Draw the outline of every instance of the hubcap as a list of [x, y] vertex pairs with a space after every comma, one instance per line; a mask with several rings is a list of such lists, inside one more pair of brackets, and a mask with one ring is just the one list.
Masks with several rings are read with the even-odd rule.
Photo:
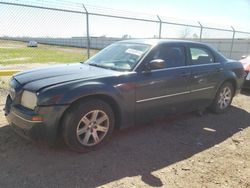
[[219, 97], [218, 104], [220, 109], [224, 109], [228, 107], [230, 103], [232, 95], [231, 90], [229, 87], [224, 87], [221, 91], [219, 95]]
[[78, 124], [76, 133], [78, 141], [83, 145], [86, 146], [92, 146], [97, 144], [103, 140], [109, 129], [109, 119], [106, 113], [100, 110], [89, 111], [86, 115], [84, 115]]

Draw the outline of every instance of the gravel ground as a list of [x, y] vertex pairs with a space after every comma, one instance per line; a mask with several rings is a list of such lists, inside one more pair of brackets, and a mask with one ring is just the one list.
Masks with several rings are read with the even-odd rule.
[[[7, 124], [1, 110], [0, 119], [0, 187], [116, 187], [203, 187], [250, 187], [250, 92], [244, 94], [238, 95], [234, 100], [232, 108], [227, 113], [219, 115], [215, 115], [207, 113], [200, 117], [193, 113], [176, 116], [178, 117], [153, 122], [148, 125], [138, 126], [122, 131], [117, 131], [114, 135], [109, 144], [97, 151], [85, 154], [78, 154], [70, 151], [63, 146], [55, 148], [50, 148], [44, 144], [33, 143], [23, 139], [16, 135]], [[0, 89], [0, 108], [2, 109], [6, 92]]]

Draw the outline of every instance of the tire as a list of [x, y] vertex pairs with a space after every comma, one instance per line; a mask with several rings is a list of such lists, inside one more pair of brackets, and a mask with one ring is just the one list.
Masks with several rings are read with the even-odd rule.
[[112, 109], [108, 104], [101, 100], [97, 99], [89, 99], [80, 102], [80, 103], [75, 105], [71, 108], [69, 110], [66, 114], [63, 120], [62, 127], [62, 136], [64, 141], [69, 148], [75, 151], [80, 152], [87, 152], [95, 150], [99, 148], [105, 144], [109, 139], [114, 131], [115, 121], [114, 113]]
[[234, 89], [233, 85], [229, 82], [225, 82], [219, 89], [210, 107], [210, 109], [213, 113], [218, 114], [219, 114], [223, 113], [227, 111], [231, 105], [232, 100], [234, 95]]

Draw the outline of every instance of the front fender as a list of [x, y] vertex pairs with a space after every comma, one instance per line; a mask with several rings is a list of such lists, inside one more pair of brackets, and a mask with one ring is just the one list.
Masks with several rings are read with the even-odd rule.
[[97, 81], [91, 82], [77, 83], [73, 84], [69, 84], [47, 88], [40, 92], [39, 97], [39, 104], [37, 104], [41, 106], [60, 105], [70, 105], [76, 101], [83, 98], [91, 96], [95, 96], [100, 95], [108, 97], [113, 99], [119, 109], [120, 123], [120, 127], [130, 126], [134, 123], [135, 107], [135, 92], [133, 89], [129, 90], [123, 90], [115, 85], [102, 83]]
[[83, 82], [85, 83], [65, 84], [67, 85], [56, 86], [44, 89], [44, 90], [39, 93], [39, 103], [38, 105], [46, 106], [51, 105], [66, 105], [71, 104], [75, 101], [81, 98], [93, 95], [106, 95], [113, 98], [114, 100], [118, 102], [122, 101], [123, 97], [123, 96], [120, 91], [111, 85], [109, 85], [99, 82]]
[[64, 103], [70, 104], [82, 98], [95, 95], [104, 95], [110, 97], [116, 101], [116, 103], [120, 104], [121, 101], [123, 101], [123, 96], [121, 92], [111, 85], [103, 84], [105, 83], [95, 82], [88, 82], [90, 83], [86, 83], [80, 86], [75, 86], [77, 87], [72, 88], [67, 92], [57, 101], [59, 105]]

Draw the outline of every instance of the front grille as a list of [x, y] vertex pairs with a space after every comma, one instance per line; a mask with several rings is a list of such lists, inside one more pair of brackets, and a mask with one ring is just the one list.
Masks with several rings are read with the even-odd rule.
[[12, 78], [9, 84], [9, 90], [10, 96], [13, 101], [15, 104], [19, 104], [20, 102], [20, 98], [22, 91], [22, 85], [14, 78]]
[[4, 109], [6, 114], [8, 114], [10, 111], [11, 106], [12, 102], [12, 100], [10, 96], [8, 95], [6, 100], [5, 107]]
[[16, 95], [16, 92], [14, 88], [10, 88], [9, 91], [10, 96], [12, 100], [14, 100]]

